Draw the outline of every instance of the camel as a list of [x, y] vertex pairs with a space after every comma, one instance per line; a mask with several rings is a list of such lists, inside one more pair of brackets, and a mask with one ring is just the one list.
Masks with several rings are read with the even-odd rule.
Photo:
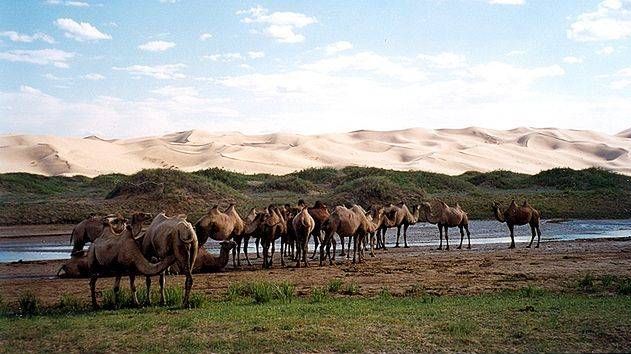
[[[249, 239], [254, 237], [256, 246], [257, 258], [259, 258], [260, 230], [260, 229], [264, 215], [256, 210], [255, 208], [252, 208], [244, 220], [244, 230], [242, 234], [235, 237], [237, 252], [237, 254], [240, 254], [241, 241], [243, 241], [243, 251], [245, 255], [246, 260], [249, 266], [251, 265], [248, 254]], [[238, 260], [238, 265], [240, 265], [240, 260]]]
[[[208, 252], [204, 246], [199, 246], [198, 253], [193, 268], [193, 273], [214, 273], [223, 271], [229, 260], [230, 252], [236, 247], [236, 242], [231, 240], [228, 240], [220, 242], [220, 255], [216, 256]], [[179, 274], [180, 270], [177, 264], [175, 264], [169, 269], [175, 274]]]
[[322, 241], [322, 225], [329, 219], [330, 214], [326, 205], [320, 201], [316, 201], [313, 207], [309, 207], [308, 211], [314, 221], [314, 227], [311, 233], [312, 237], [313, 235], [314, 245], [315, 245], [313, 254], [311, 258], [313, 259], [315, 258], [319, 243]]
[[[275, 240], [287, 233], [287, 224], [280, 209], [274, 205], [270, 205], [265, 211], [259, 214], [255, 220], [246, 230], [246, 232], [257, 233], [261, 240], [261, 244], [263, 248], [263, 268], [270, 268], [273, 262], [273, 258], [275, 251]], [[281, 259], [282, 265], [284, 265], [284, 260], [282, 256]], [[271, 255], [270, 252], [270, 245], [271, 247]]]
[[531, 232], [532, 236], [529, 244], [527, 248], [531, 248], [535, 236], [537, 236], [537, 243], [535, 248], [539, 247], [541, 233], [540, 228], [540, 212], [529, 205], [528, 201], [524, 201], [523, 206], [518, 206], [513, 199], [508, 208], [503, 212], [501, 212], [499, 203], [495, 202], [493, 203], [492, 208], [494, 215], [498, 221], [502, 223], [506, 222], [510, 231], [511, 243], [509, 248], [515, 248], [514, 235], [514, 226], [519, 226], [529, 224], [531, 228]]
[[[343, 206], [336, 206], [329, 218], [322, 227], [325, 231], [325, 236], [320, 248], [320, 266], [322, 266], [325, 256], [324, 252], [326, 247], [330, 265], [334, 264], [330, 254], [330, 247], [334, 234], [338, 234], [343, 241], [342, 237], [354, 237], [355, 243], [355, 248], [353, 258], [353, 263], [357, 263], [356, 257], [358, 248], [366, 235], [376, 231], [377, 225], [370, 219], [366, 216], [366, 212], [359, 205], [355, 205], [350, 209]], [[359, 260], [361, 263], [363, 256], [363, 250], [359, 250]], [[335, 255], [335, 245], [334, 243], [333, 255]]]
[[[186, 276], [185, 285], [185, 291], [183, 301], [183, 306], [188, 308], [189, 302], [189, 296], [193, 284], [192, 271], [196, 258], [198, 250], [198, 242], [197, 237], [192, 225], [186, 219], [186, 215], [180, 215], [172, 217], [167, 217], [163, 212], [156, 216], [146, 231], [142, 244], [142, 251], [145, 256], [150, 258], [164, 259], [174, 254], [178, 266]], [[160, 303], [165, 304], [164, 296], [165, 274], [163, 270], [160, 274]], [[147, 275], [146, 279], [147, 295], [152, 293], [150, 291], [151, 285], [151, 277]], [[150, 303], [150, 296], [147, 296], [147, 303]]]
[[411, 212], [404, 202], [402, 202], [396, 205], [391, 204], [385, 207], [385, 212], [392, 221], [392, 223], [382, 225], [377, 235], [378, 241], [378, 248], [386, 250], [386, 232], [389, 227], [397, 226], [397, 238], [395, 248], [401, 247], [399, 245], [401, 231], [402, 226], [403, 228], [404, 247], [408, 249], [407, 238], [407, 230], [410, 225], [414, 225], [418, 221], [420, 214], [420, 206], [416, 205], [412, 207], [412, 211]]
[[87, 250], [80, 250], [82, 251], [75, 252], [71, 254], [71, 259], [61, 266], [56, 275], [60, 278], [75, 278], [86, 277], [90, 275], [88, 265]]
[[152, 264], [145, 258], [132, 234], [132, 227], [128, 225], [124, 231], [118, 234], [114, 230], [109, 220], [106, 220], [107, 225], [105, 230], [99, 238], [92, 243], [87, 252], [87, 269], [90, 276], [90, 285], [92, 302], [93, 308], [98, 309], [96, 297], [96, 284], [98, 277], [104, 274], [114, 273], [116, 277], [114, 284], [114, 291], [117, 301], [120, 287], [120, 282], [122, 275], [126, 274], [129, 276], [133, 302], [137, 305], [138, 301], [136, 293], [135, 278], [136, 274], [142, 274], [148, 276], [155, 275], [162, 272], [175, 261], [175, 257], [172, 255], [165, 257], [157, 264]]
[[306, 205], [305, 205], [299, 213], [292, 220], [293, 229], [296, 240], [297, 252], [296, 261], [297, 259], [296, 267], [300, 269], [300, 258], [302, 258], [305, 267], [308, 267], [307, 255], [308, 247], [308, 240], [315, 227], [315, 222], [310, 214]]
[[[219, 210], [218, 206], [214, 206], [209, 212], [198, 220], [195, 225], [195, 230], [199, 238], [199, 245], [204, 245], [209, 238], [219, 241], [229, 240], [235, 238], [239, 244], [244, 228], [244, 222], [237, 212], [234, 204], [230, 204], [228, 208], [223, 212]], [[240, 258], [236, 249], [233, 249], [233, 267], [240, 266]]]
[[73, 229], [70, 239], [70, 243], [74, 245], [71, 254], [83, 250], [84, 246], [87, 242], [93, 242], [99, 237], [106, 227], [105, 220], [108, 220], [115, 233], [120, 233], [125, 230], [126, 222], [127, 221], [121, 214], [111, 214], [103, 217], [91, 216], [77, 224]]
[[459, 204], [452, 208], [442, 201], [438, 200], [436, 212], [432, 212], [431, 204], [427, 202], [421, 204], [424, 211], [424, 216], [427, 222], [437, 225], [440, 233], [440, 242], [438, 250], [442, 250], [443, 228], [446, 242], [446, 250], [449, 250], [448, 235], [448, 227], [458, 227], [460, 231], [461, 237], [460, 244], [457, 248], [461, 250], [465, 232], [466, 231], [468, 242], [467, 248], [471, 249], [470, 238], [470, 233], [468, 227], [468, 214], [462, 210]]

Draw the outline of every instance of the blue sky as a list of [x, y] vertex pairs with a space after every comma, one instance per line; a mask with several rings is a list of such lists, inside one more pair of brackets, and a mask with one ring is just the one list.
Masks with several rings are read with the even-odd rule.
[[411, 127], [454, 128], [473, 126], [501, 129], [523, 126], [586, 129], [615, 133], [631, 127], [631, 2], [626, 0], [584, 1], [490, 0], [364, 1], [241, 1], [152, 0], [148, 1], [42, 0], [0, 2], [0, 132], [83, 136], [93, 134], [109, 137], [143, 136], [190, 129], [215, 131], [324, 133], [366, 129], [391, 130]]

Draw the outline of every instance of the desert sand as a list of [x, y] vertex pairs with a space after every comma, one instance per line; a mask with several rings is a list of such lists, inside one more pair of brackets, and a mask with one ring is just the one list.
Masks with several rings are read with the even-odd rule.
[[148, 168], [176, 168], [186, 171], [193, 171], [217, 166], [235, 172], [283, 174], [310, 167], [368, 166], [401, 170], [423, 170], [453, 175], [473, 170], [483, 172], [500, 169], [530, 174], [556, 167], [568, 167], [576, 169], [599, 167], [631, 176], [631, 129], [612, 135], [582, 130], [567, 130], [552, 128], [519, 128], [505, 131], [471, 127], [463, 129], [440, 129], [436, 130], [416, 128], [394, 131], [361, 131], [315, 135], [305, 135], [281, 133], [260, 135], [245, 135], [237, 132], [213, 133], [197, 130], [168, 134], [163, 136], [108, 140], [93, 136], [83, 138], [25, 135], [0, 135], [0, 172], [26, 172], [47, 175], [80, 175], [93, 176], [115, 172], [129, 174]]

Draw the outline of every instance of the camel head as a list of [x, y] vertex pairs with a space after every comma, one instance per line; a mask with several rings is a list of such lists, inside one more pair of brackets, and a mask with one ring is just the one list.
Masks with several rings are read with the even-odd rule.
[[326, 204], [325, 204], [319, 200], [318, 200], [314, 203], [314, 207], [312, 208], [325, 209], [327, 208]]
[[307, 206], [306, 202], [302, 199], [300, 199], [297, 204], [299, 208], [303, 208]]
[[132, 225], [139, 224], [143, 224], [153, 219], [153, 215], [150, 213], [141, 212], [137, 212], [133, 214], [132, 215], [131, 219], [131, 223]]
[[113, 233], [118, 234], [124, 231], [127, 224], [127, 220], [121, 214], [109, 215], [101, 219], [103, 226], [111, 229]]

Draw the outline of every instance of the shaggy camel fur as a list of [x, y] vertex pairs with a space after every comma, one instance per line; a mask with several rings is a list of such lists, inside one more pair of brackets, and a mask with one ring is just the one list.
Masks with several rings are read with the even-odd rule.
[[[325, 236], [320, 248], [320, 265], [323, 265], [325, 257], [325, 246], [327, 255], [329, 260], [329, 264], [333, 264], [335, 253], [335, 243], [333, 250], [333, 259], [330, 253], [330, 246], [333, 239], [333, 235], [336, 234], [341, 237], [355, 237], [355, 250], [353, 259], [353, 263], [357, 263], [356, 253], [358, 246], [362, 243], [365, 236], [376, 231], [377, 225], [366, 216], [366, 212], [358, 205], [354, 205], [351, 209], [341, 206], [337, 206], [331, 214], [328, 220], [323, 226], [325, 232]], [[359, 260], [361, 263], [362, 257], [362, 250], [360, 250]]]
[[446, 250], [449, 250], [448, 235], [448, 227], [458, 227], [460, 231], [461, 237], [460, 244], [457, 248], [461, 250], [465, 232], [466, 231], [468, 242], [467, 248], [471, 249], [470, 238], [470, 233], [468, 227], [468, 214], [462, 210], [459, 204], [452, 208], [442, 201], [438, 200], [434, 211], [433, 212], [430, 203], [426, 202], [422, 204], [426, 221], [432, 224], [436, 224], [438, 227], [440, 235], [440, 242], [438, 250], [442, 250], [443, 228], [446, 242]]
[[[199, 244], [204, 245], [209, 237], [217, 241], [221, 241], [233, 239], [240, 243], [242, 234], [244, 229], [244, 222], [237, 212], [234, 204], [230, 204], [230, 206], [223, 212], [219, 210], [218, 206], [214, 206], [209, 212], [198, 220], [195, 225], [195, 230], [199, 238]], [[236, 249], [233, 249], [233, 266], [240, 266], [240, 258]]]
[[308, 247], [308, 240], [315, 226], [315, 221], [309, 213], [308, 209], [305, 205], [302, 210], [293, 218], [292, 223], [296, 239], [296, 248], [297, 253], [296, 260], [297, 260], [296, 267], [300, 268], [300, 258], [302, 258], [305, 267], [308, 267], [307, 255]]
[[[192, 225], [186, 219], [186, 215], [180, 215], [172, 217], [167, 217], [164, 213], [160, 213], [153, 220], [146, 232], [142, 244], [142, 250], [144, 255], [149, 258], [154, 257], [158, 259], [164, 259], [174, 255], [179, 268], [186, 275], [185, 286], [185, 292], [183, 300], [183, 306], [188, 307], [189, 295], [193, 284], [192, 271], [196, 258], [198, 250], [198, 244], [197, 237]], [[165, 275], [164, 271], [160, 273], [160, 303], [165, 304], [164, 295]], [[151, 280], [151, 276], [146, 277], [147, 294], [150, 294]], [[150, 303], [150, 296], [147, 296], [147, 302]]]
[[523, 206], [518, 206], [513, 199], [508, 208], [503, 212], [500, 211], [500, 204], [496, 202], [492, 205], [493, 212], [497, 220], [503, 223], [506, 222], [510, 231], [511, 243], [509, 248], [515, 248], [514, 235], [514, 226], [518, 226], [530, 224], [532, 237], [527, 248], [531, 248], [535, 236], [537, 236], [537, 243], [535, 247], [539, 247], [541, 233], [540, 228], [540, 215], [539, 211], [530, 206], [528, 202], [524, 201]]
[[74, 227], [70, 239], [70, 243], [74, 245], [71, 253], [73, 253], [81, 251], [87, 242], [93, 242], [99, 237], [106, 227], [106, 219], [116, 233], [120, 233], [125, 229], [127, 220], [121, 214], [112, 214], [102, 217], [92, 216], [82, 221]]
[[[414, 225], [418, 221], [420, 214], [420, 206], [417, 205], [413, 206], [411, 212], [404, 202], [402, 202], [396, 205], [391, 204], [385, 207], [385, 212], [393, 222], [393, 226], [384, 225], [381, 227], [377, 236], [380, 240], [379, 245], [382, 249], [386, 249], [386, 232], [389, 227], [397, 226], [397, 239], [394, 247], [398, 248], [401, 234], [401, 228], [403, 227], [404, 248], [408, 248], [407, 241], [407, 230], [410, 225]], [[378, 237], [380, 233], [381, 237]]]
[[[208, 252], [204, 246], [199, 246], [198, 252], [193, 269], [193, 273], [214, 273], [223, 271], [229, 260], [230, 252], [236, 247], [236, 242], [231, 240], [220, 241], [220, 253], [218, 257]], [[174, 274], [180, 274], [181, 271], [176, 263], [169, 270]]]
[[162, 261], [156, 264], [151, 264], [143, 255], [132, 234], [132, 229], [130, 225], [120, 234], [115, 233], [111, 225], [106, 221], [108, 224], [105, 230], [99, 238], [92, 243], [88, 251], [87, 258], [87, 267], [91, 278], [90, 281], [92, 304], [95, 309], [98, 308], [96, 297], [96, 284], [98, 277], [106, 273], [116, 275], [116, 279], [114, 285], [114, 291], [117, 302], [120, 286], [120, 282], [122, 275], [127, 274], [129, 275], [131, 290], [134, 304], [138, 304], [135, 283], [135, 276], [139, 273], [148, 276], [155, 275], [163, 271], [176, 260], [172, 255], [164, 257]]

